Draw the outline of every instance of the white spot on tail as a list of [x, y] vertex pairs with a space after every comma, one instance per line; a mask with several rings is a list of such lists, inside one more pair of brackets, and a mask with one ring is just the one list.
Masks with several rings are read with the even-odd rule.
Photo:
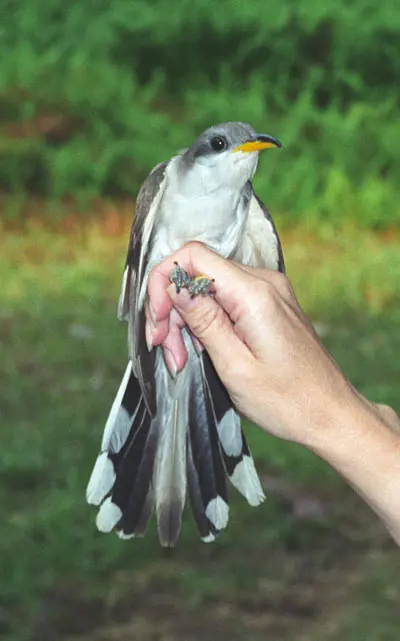
[[206, 516], [210, 520], [217, 530], [225, 528], [228, 522], [229, 514], [229, 507], [227, 503], [219, 496], [218, 496], [209, 502], [205, 511]]
[[106, 533], [111, 532], [122, 516], [122, 512], [116, 504], [112, 502], [109, 496], [103, 503], [100, 508], [96, 520], [96, 525], [99, 531]]
[[235, 468], [233, 474], [229, 477], [232, 483], [247, 500], [251, 506], [257, 506], [265, 500], [265, 496], [259, 480], [252, 456], [244, 455], [242, 460]]
[[240, 419], [234, 409], [229, 409], [225, 414], [217, 426], [218, 435], [224, 451], [228, 456], [239, 456], [242, 450], [243, 444], [241, 433], [241, 426]]
[[211, 533], [206, 536], [201, 538], [202, 542], [206, 543], [210, 543], [215, 541], [215, 537], [216, 538], [214, 534]]
[[119, 530], [116, 532], [118, 537], [122, 540], [127, 540], [131, 539], [135, 537], [135, 533], [127, 534], [122, 531], [123, 530]]
[[94, 505], [100, 505], [105, 496], [109, 493], [115, 481], [116, 477], [112, 461], [108, 457], [107, 452], [103, 452], [98, 456], [89, 481], [86, 492], [86, 498], [88, 503]]

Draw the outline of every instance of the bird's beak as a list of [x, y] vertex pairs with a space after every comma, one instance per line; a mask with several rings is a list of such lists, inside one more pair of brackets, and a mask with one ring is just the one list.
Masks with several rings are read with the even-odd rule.
[[268, 135], [260, 134], [255, 134], [252, 138], [235, 148], [234, 152], [242, 151], [243, 152], [251, 152], [260, 151], [269, 148], [282, 148], [282, 145], [279, 140]]

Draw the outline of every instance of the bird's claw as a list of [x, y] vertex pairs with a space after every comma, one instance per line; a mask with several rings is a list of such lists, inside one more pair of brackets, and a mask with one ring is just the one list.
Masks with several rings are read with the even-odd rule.
[[170, 279], [171, 283], [175, 284], [176, 290], [179, 295], [181, 289], [185, 288], [189, 288], [191, 281], [191, 279], [185, 270], [182, 269], [176, 261], [174, 263], [174, 267], [170, 274]]
[[204, 276], [198, 276], [192, 279], [185, 270], [182, 269], [176, 261], [174, 267], [170, 274], [170, 279], [171, 283], [175, 284], [176, 290], [179, 295], [181, 289], [186, 288], [192, 299], [200, 294], [204, 296], [209, 294], [214, 280]]
[[214, 279], [210, 279], [205, 276], [199, 276], [192, 279], [188, 287], [188, 290], [192, 298], [200, 294], [204, 296], [208, 295], [210, 293], [211, 289]]

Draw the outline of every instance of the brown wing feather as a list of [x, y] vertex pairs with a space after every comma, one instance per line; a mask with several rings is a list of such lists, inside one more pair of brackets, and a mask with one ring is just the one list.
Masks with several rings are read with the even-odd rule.
[[275, 224], [271, 215], [268, 209], [253, 190], [253, 196], [257, 202], [263, 212], [265, 217], [270, 223], [277, 240], [278, 260], [278, 269], [281, 273], [285, 274], [286, 271], [284, 259], [282, 247], [278, 233]]
[[154, 168], [143, 184], [138, 195], [130, 237], [125, 269], [118, 309], [118, 318], [127, 320], [129, 324], [128, 332], [130, 356], [135, 374], [139, 380], [140, 386], [148, 409], [153, 417], [156, 413], [156, 402], [154, 372], [154, 354], [148, 351], [145, 340], [145, 325], [144, 310], [139, 298], [148, 259], [150, 238], [155, 216], [166, 185], [166, 170], [170, 161], [165, 161]]
[[255, 193], [251, 183], [252, 182], [248, 182], [246, 196], [248, 211], [243, 233], [242, 241], [238, 251], [234, 258], [240, 262], [255, 267], [264, 267], [285, 273], [285, 267], [283, 254], [279, 236], [272, 218], [268, 210], [260, 199]]

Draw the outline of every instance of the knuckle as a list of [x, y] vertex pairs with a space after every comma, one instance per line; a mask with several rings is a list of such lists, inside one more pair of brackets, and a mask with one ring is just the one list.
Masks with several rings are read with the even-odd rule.
[[280, 306], [282, 301], [282, 295], [275, 283], [272, 279], [268, 281], [260, 281], [254, 284], [252, 294], [252, 305], [253, 313], [255, 313], [262, 318], [276, 314], [276, 313]]
[[197, 241], [189, 241], [189, 242], [185, 244], [185, 248], [186, 248], [191, 252], [197, 252], [200, 250], [204, 249], [204, 245], [201, 242]]
[[292, 290], [291, 289], [290, 283], [286, 275], [280, 272], [275, 271], [270, 273], [269, 277], [269, 281], [266, 281], [266, 295], [272, 299], [276, 299], [282, 297], [287, 297]]
[[260, 304], [258, 305], [263, 306], [271, 304], [271, 301], [275, 300], [277, 296], [277, 290], [275, 286], [272, 282], [268, 281], [259, 281], [254, 284], [254, 288], [253, 293], [255, 300]]
[[282, 295], [286, 295], [291, 291], [291, 287], [288, 279], [286, 275], [280, 272], [276, 271], [271, 273], [271, 282], [274, 287], [276, 291]]

